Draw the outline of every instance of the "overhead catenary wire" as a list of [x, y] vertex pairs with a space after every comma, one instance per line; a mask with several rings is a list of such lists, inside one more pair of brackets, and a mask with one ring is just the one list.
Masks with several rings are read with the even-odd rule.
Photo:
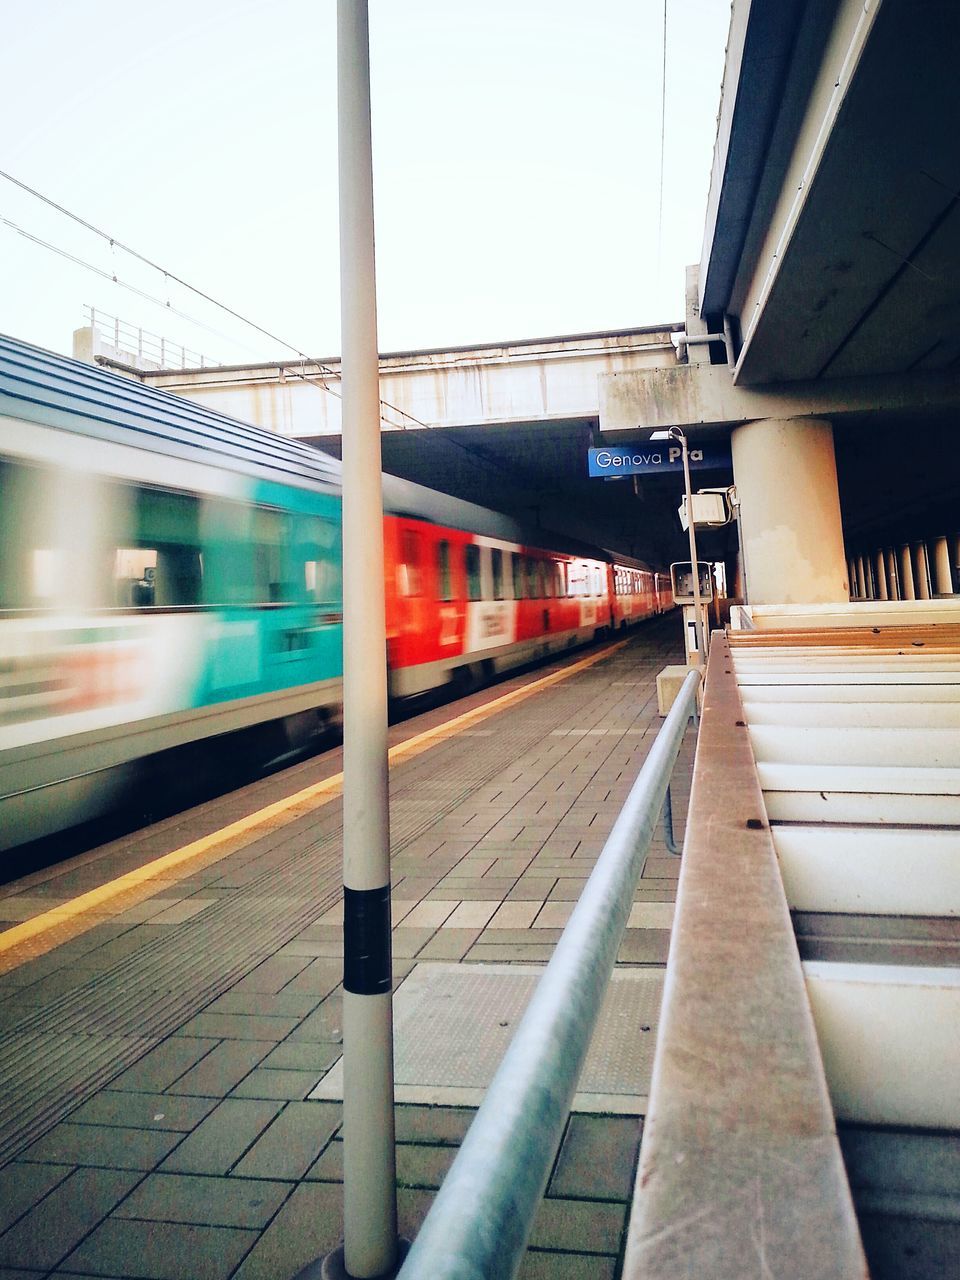
[[[0, 170], [0, 176], [107, 242], [112, 250], [118, 249], [248, 326], [296, 354], [301, 360], [317, 367], [323, 375], [339, 379], [337, 371], [310, 356], [296, 345], [285, 340], [131, 247], [6, 171]], [[225, 335], [165, 302], [121, 280], [113, 273], [105, 271], [26, 231], [4, 218], [0, 218], [3, 223], [35, 243], [94, 272], [102, 277], [216, 335], [226, 339]], [[311, 377], [304, 372], [292, 369], [295, 376], [337, 398], [343, 398], [321, 377]], [[400, 407], [381, 399], [381, 408], [389, 410], [415, 426], [425, 428], [429, 425]], [[396, 429], [405, 430], [405, 423], [386, 423]]]

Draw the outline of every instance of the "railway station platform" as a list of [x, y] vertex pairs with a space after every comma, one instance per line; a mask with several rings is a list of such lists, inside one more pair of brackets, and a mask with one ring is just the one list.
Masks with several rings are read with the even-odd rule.
[[[341, 830], [337, 753], [330, 753], [0, 889], [0, 1279], [63, 1275], [133, 1280], [280, 1280], [336, 1245], [342, 1234], [340, 1118]], [[489, 1081], [541, 967], [545, 964], [659, 727], [655, 676], [682, 653], [680, 619], [674, 614], [645, 624], [627, 640], [534, 671], [392, 728], [391, 794], [398, 1205], [401, 1234], [414, 1237]], [[526, 1280], [611, 1280], [620, 1274], [680, 862], [657, 834], [645, 865], [606, 1004], [520, 1275]], [[694, 746], [689, 730], [673, 778], [674, 813], [685, 813]]]

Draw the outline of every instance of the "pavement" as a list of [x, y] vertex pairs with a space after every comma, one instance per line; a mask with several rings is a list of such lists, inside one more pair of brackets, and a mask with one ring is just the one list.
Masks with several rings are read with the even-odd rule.
[[[309, 762], [0, 890], [0, 921], [16, 944], [0, 950], [0, 1179], [0, 1279], [66, 1275], [123, 1280], [283, 1280], [340, 1242], [342, 1230], [340, 1102], [311, 1097], [341, 1056], [340, 812], [333, 755]], [[391, 730], [400, 752], [390, 771], [395, 985], [432, 962], [478, 967], [475, 972], [545, 964], [658, 729], [655, 674], [680, 655], [680, 619], [670, 616], [644, 625], [613, 655], [552, 684], [553, 667], [505, 683], [470, 700], [466, 717], [444, 729], [451, 710], [434, 711]], [[600, 1108], [572, 1113], [520, 1272], [524, 1280], [613, 1280], [619, 1273], [643, 1117]], [[474, 1114], [475, 1104], [418, 1101], [450, 1093], [397, 1090], [397, 1204], [401, 1234], [413, 1238]], [[618, 970], [658, 970], [665, 966], [679, 865], [657, 836], [647, 859], [618, 961]], [[674, 813], [685, 813], [694, 748], [688, 732], [674, 777]], [[508, 698], [531, 680], [542, 681], [534, 696]], [[125, 875], [119, 892], [102, 884]]]

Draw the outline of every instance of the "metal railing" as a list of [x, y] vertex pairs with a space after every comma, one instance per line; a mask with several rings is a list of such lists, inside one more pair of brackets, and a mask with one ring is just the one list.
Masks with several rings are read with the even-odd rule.
[[687, 725], [696, 705], [699, 674], [690, 672], [656, 738], [456, 1158], [398, 1275], [401, 1280], [511, 1280], [520, 1264], [561, 1139], [596, 1022], [632, 906], [635, 889], [649, 848]]
[[113, 347], [117, 359], [127, 358], [136, 368], [177, 369], [217, 367], [218, 363], [178, 343], [159, 335], [158, 336], [88, 305], [84, 307], [85, 317], [97, 338]]

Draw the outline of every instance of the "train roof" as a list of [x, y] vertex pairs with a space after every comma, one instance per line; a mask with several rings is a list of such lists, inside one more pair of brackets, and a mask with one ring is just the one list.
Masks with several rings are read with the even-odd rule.
[[[138, 380], [46, 350], [0, 334], [0, 413], [60, 429], [300, 486], [340, 489], [343, 478], [340, 460], [302, 442], [248, 424], [183, 397], [142, 384]], [[574, 555], [630, 562], [603, 550], [541, 528], [534, 529], [508, 516], [394, 476], [383, 475], [384, 510], [533, 547], [544, 547]]]
[[340, 461], [297, 441], [250, 425], [183, 398], [145, 385], [137, 380], [0, 335], [0, 413], [161, 453], [293, 483], [340, 487]]

